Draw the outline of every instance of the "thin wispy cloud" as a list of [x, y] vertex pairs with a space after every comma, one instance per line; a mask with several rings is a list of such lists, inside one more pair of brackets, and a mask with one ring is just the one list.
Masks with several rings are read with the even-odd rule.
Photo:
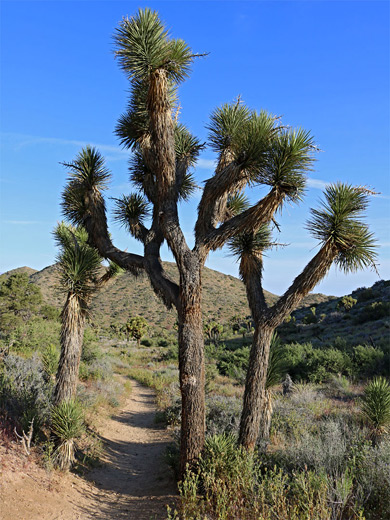
[[88, 144], [99, 149], [100, 150], [107, 153], [115, 154], [107, 157], [107, 160], [117, 160], [125, 158], [129, 154], [128, 150], [122, 149], [120, 147], [98, 143], [91, 142], [87, 140], [74, 140], [54, 137], [36, 136], [12, 133], [2, 133], [1, 136], [9, 139], [14, 140], [14, 148], [17, 150], [26, 147], [42, 144], [53, 144], [61, 146], [73, 146], [82, 147]]
[[211, 159], [198, 158], [196, 165], [197, 168], [206, 169], [210, 170], [208, 169], [214, 170], [216, 166], [216, 161]]
[[330, 183], [319, 179], [308, 178], [307, 181], [307, 186], [310, 188], [318, 189], [322, 190]]

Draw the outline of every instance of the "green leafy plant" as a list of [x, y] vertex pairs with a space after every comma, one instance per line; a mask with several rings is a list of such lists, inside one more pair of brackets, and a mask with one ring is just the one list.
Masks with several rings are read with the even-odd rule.
[[55, 379], [55, 375], [57, 371], [58, 367], [59, 357], [59, 351], [55, 344], [50, 343], [43, 352], [42, 357], [42, 363], [46, 376], [50, 379]]
[[382, 377], [375, 377], [366, 387], [362, 399], [362, 410], [363, 414], [370, 424], [373, 429], [374, 438], [376, 438], [382, 434], [388, 432], [390, 424], [390, 386], [387, 380]]
[[53, 457], [55, 465], [62, 470], [69, 469], [75, 460], [76, 441], [81, 437], [85, 430], [83, 413], [81, 407], [77, 401], [70, 400], [62, 402], [53, 408], [51, 420], [51, 429], [55, 439], [56, 449]]

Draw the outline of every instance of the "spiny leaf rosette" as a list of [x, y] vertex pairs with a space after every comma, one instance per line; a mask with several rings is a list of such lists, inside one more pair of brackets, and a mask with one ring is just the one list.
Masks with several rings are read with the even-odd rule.
[[[134, 274], [146, 272], [154, 290], [168, 308], [174, 307], [178, 314], [179, 367], [182, 403], [181, 446], [181, 474], [198, 459], [204, 444], [205, 407], [204, 400], [204, 346], [201, 304], [201, 271], [209, 253], [228, 244], [241, 260], [240, 272], [244, 282], [256, 327], [252, 352], [255, 383], [251, 399], [244, 401], [244, 415], [251, 421], [264, 395], [269, 346], [274, 328], [325, 275], [333, 261], [344, 270], [365, 267], [374, 261], [373, 239], [359, 216], [366, 203], [366, 195], [353, 187], [338, 185], [328, 188], [324, 205], [312, 215], [312, 231], [322, 244], [321, 249], [273, 308], [267, 309], [261, 284], [263, 249], [277, 245], [271, 239], [275, 214], [282, 210], [285, 202], [296, 203], [304, 198], [307, 174], [313, 169], [316, 147], [311, 133], [301, 128], [294, 129], [283, 126], [278, 116], [249, 108], [240, 99], [223, 105], [212, 112], [208, 125], [208, 140], [204, 144], [179, 121], [180, 108], [177, 87], [189, 76], [192, 62], [203, 54], [195, 54], [183, 40], [172, 38], [157, 14], [149, 9], [140, 9], [135, 15], [120, 22], [114, 36], [116, 58], [129, 81], [130, 93], [126, 111], [120, 116], [115, 132], [122, 146], [129, 150], [130, 179], [135, 191], [115, 200], [114, 218], [144, 245], [143, 255], [122, 251], [113, 245], [107, 226], [106, 209], [102, 193], [109, 178], [103, 159], [96, 149], [87, 146], [68, 166], [69, 176], [62, 203], [65, 216], [75, 225], [83, 225], [88, 235], [88, 244], [97, 249], [99, 254]], [[195, 246], [190, 248], [181, 229], [177, 205], [187, 201], [196, 190], [200, 191], [200, 200], [194, 220]], [[195, 182], [194, 171], [199, 154], [206, 145], [216, 154], [215, 172], [200, 189]], [[160, 248], [165, 241], [173, 254], [180, 274], [178, 284], [168, 276], [161, 261]], [[246, 191], [259, 186], [267, 190], [265, 196], [250, 204]], [[245, 447], [253, 446], [244, 427], [241, 442]], [[264, 354], [260, 371], [256, 361], [259, 350]], [[253, 426], [257, 438], [259, 427], [256, 417]], [[346, 202], [342, 209], [340, 205], [343, 198]]]

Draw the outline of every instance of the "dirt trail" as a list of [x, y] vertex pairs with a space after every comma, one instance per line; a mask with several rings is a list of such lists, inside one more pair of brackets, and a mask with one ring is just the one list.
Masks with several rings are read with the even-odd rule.
[[61, 520], [94, 519], [158, 520], [166, 518], [166, 504], [174, 502], [175, 486], [169, 470], [162, 460], [163, 451], [171, 439], [169, 433], [156, 427], [154, 423], [155, 407], [153, 391], [132, 380], [132, 393], [118, 414], [103, 422], [99, 430], [105, 449], [101, 466], [88, 472], [83, 478], [70, 474], [59, 480], [48, 477], [44, 471], [31, 464], [12, 472], [10, 468], [2, 468], [0, 492], [0, 519], [5, 520]]

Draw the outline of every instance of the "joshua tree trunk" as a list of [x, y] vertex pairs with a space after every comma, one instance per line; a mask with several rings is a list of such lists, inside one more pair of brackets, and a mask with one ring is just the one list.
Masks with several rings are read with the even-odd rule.
[[330, 244], [326, 243], [308, 264], [302, 272], [294, 281], [290, 287], [272, 308], [268, 308], [265, 301], [261, 280], [262, 258], [259, 254], [241, 259], [240, 271], [246, 287], [248, 301], [255, 324], [255, 329], [248, 368], [240, 427], [239, 442], [248, 450], [254, 449], [262, 425], [267, 424], [266, 392], [266, 386], [268, 365], [271, 341], [273, 332], [283, 321], [299, 304], [303, 299], [327, 273], [337, 253], [336, 249]]
[[76, 393], [83, 340], [85, 318], [76, 295], [69, 294], [61, 316], [62, 320], [61, 334], [60, 338], [61, 346], [61, 353], [56, 378], [56, 385], [54, 393], [54, 404], [58, 404], [63, 401], [68, 401], [74, 398]]
[[272, 414], [273, 409], [272, 404], [272, 392], [270, 389], [266, 389], [265, 391], [263, 407], [261, 414], [260, 431], [259, 437], [264, 441], [268, 441], [270, 433]]
[[205, 415], [204, 392], [205, 379], [204, 370], [204, 349], [203, 326], [201, 310], [201, 273], [199, 267], [197, 272], [188, 273], [181, 277], [180, 294], [180, 300], [178, 312], [179, 329], [178, 333], [179, 345], [180, 386], [182, 401], [181, 447], [180, 454], [180, 475], [184, 475], [187, 464], [191, 466], [198, 457], [204, 445], [205, 427]]
[[263, 327], [257, 325], [255, 329], [248, 369], [245, 387], [244, 399], [240, 427], [239, 441], [247, 450], [253, 450], [257, 441], [264, 412], [264, 405], [266, 398], [266, 386], [268, 363], [273, 328]]

